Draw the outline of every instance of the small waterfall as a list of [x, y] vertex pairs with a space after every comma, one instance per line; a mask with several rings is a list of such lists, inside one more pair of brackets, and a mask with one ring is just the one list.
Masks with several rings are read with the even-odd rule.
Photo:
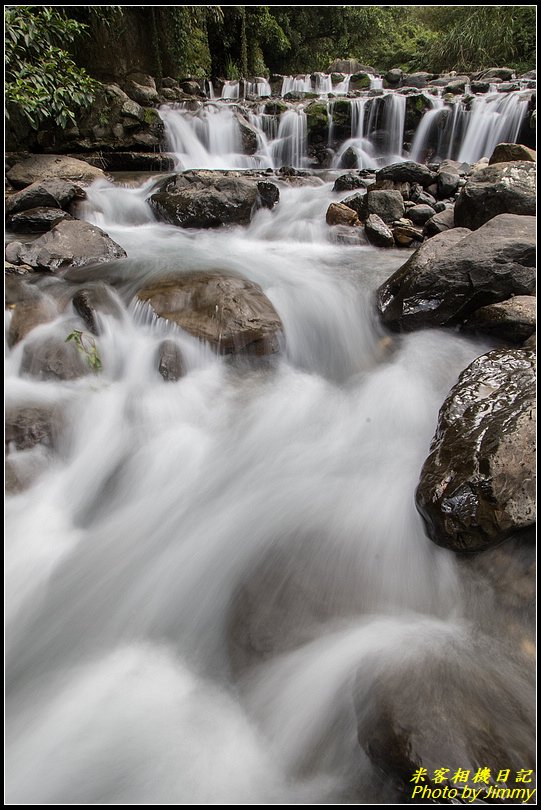
[[268, 97], [272, 95], [272, 92], [270, 84], [266, 78], [257, 77], [254, 82], [246, 82], [246, 96]]
[[426, 96], [432, 105], [432, 109], [425, 112], [416, 130], [411, 147], [410, 154], [410, 159], [417, 162], [423, 162], [426, 153], [429, 147], [435, 128], [441, 119], [441, 111], [444, 106], [441, 96]]
[[485, 156], [490, 157], [496, 145], [503, 142], [515, 142], [519, 134], [522, 122], [527, 110], [529, 98], [529, 93], [514, 92], [507, 94], [498, 94], [475, 98], [469, 113], [465, 133], [458, 154], [458, 160], [472, 163]]
[[349, 91], [349, 87], [351, 76], [351, 74], [347, 74], [342, 81], [338, 83], [332, 88], [332, 92], [336, 95], [346, 95]]
[[210, 79], [205, 81], [207, 96], [212, 101], [216, 99], [215, 93], [212, 81]]
[[282, 81], [281, 96], [284, 97], [287, 93], [294, 92], [312, 92], [312, 83], [310, 74], [293, 77], [294, 76], [284, 76]]
[[391, 156], [402, 158], [402, 151], [406, 105], [406, 98], [403, 94], [389, 93], [383, 97], [383, 107], [382, 130], [388, 136], [385, 142], [382, 146], [382, 151]]
[[307, 140], [307, 122], [306, 115], [303, 110], [296, 110], [290, 109], [281, 114], [277, 139], [270, 145], [272, 154], [276, 165], [288, 165], [296, 167], [302, 166], [306, 160]]
[[330, 75], [322, 73], [316, 73], [315, 89], [315, 93], [320, 96], [327, 95], [332, 92], [336, 93], [337, 91], [333, 89], [331, 77]]
[[378, 90], [383, 89], [383, 79], [382, 77], [370, 76], [370, 89], [373, 90]]
[[329, 147], [332, 143], [334, 135], [334, 122], [333, 118], [334, 104], [334, 100], [328, 100], [327, 103], [328, 130], [328, 137], [327, 144]]
[[221, 98], [225, 100], [238, 100], [240, 97], [240, 82], [233, 80], [227, 80], [224, 84], [222, 91]]
[[[333, 161], [333, 166], [339, 169], [342, 165], [342, 159], [346, 151], [352, 149], [356, 155], [357, 161], [357, 169], [376, 167], [377, 161], [374, 148], [368, 137], [369, 127], [371, 121], [379, 99], [373, 100], [366, 97], [351, 99], [351, 136], [340, 148]], [[366, 108], [368, 102], [372, 102], [370, 105], [370, 114], [367, 123], [365, 114]]]

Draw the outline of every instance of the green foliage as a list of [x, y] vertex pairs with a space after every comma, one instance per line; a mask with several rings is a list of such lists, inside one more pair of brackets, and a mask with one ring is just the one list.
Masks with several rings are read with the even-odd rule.
[[91, 370], [96, 373], [102, 369], [102, 365], [94, 338], [79, 330], [75, 330], [69, 334], [65, 341], [66, 342], [74, 341], [77, 348], [81, 353], [85, 355], [88, 364]]
[[64, 47], [85, 31], [85, 26], [74, 20], [66, 19], [63, 14], [50, 7], [42, 6], [15, 6], [6, 9], [5, 20], [5, 43], [6, 73], [5, 94], [8, 118], [10, 105], [14, 105], [25, 117], [35, 130], [44, 122], [51, 121], [64, 128], [70, 123], [75, 123], [75, 112], [80, 108], [89, 106], [99, 85], [84, 69], [78, 67]]

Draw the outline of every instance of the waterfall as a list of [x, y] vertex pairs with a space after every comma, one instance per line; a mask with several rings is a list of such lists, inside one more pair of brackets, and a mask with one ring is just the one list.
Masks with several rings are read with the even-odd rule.
[[347, 74], [342, 81], [338, 83], [332, 87], [332, 92], [336, 95], [346, 95], [349, 91], [349, 87], [351, 76], [351, 74]]
[[282, 113], [276, 140], [269, 145], [276, 166], [287, 165], [297, 167], [303, 166], [306, 158], [307, 138], [307, 125], [306, 114], [302, 109], [296, 110], [291, 109]]
[[419, 162], [423, 162], [436, 126], [441, 117], [441, 111], [444, 106], [443, 99], [439, 96], [427, 96], [426, 97], [432, 105], [432, 109], [425, 112], [418, 126], [413, 139], [410, 151], [410, 159]]
[[489, 157], [498, 143], [507, 142], [515, 142], [519, 134], [522, 122], [527, 111], [529, 99], [529, 93], [514, 92], [506, 94], [499, 94], [477, 97], [473, 100], [471, 110], [468, 115], [465, 133], [458, 152], [458, 160], [472, 163], [484, 156]]
[[330, 75], [322, 73], [317, 73], [316, 76], [315, 87], [314, 92], [320, 96], [327, 95], [332, 92], [337, 93], [337, 88], [333, 89], [332, 81]]
[[236, 100], [240, 98], [240, 85], [239, 81], [233, 80], [227, 80], [224, 84], [222, 91], [221, 98], [225, 100], [225, 99]]
[[214, 89], [212, 81], [210, 79], [205, 82], [207, 89], [207, 95], [210, 100], [214, 101], [216, 98]]
[[338, 168], [341, 167], [342, 159], [345, 153], [351, 148], [357, 157], [357, 168], [375, 168], [378, 162], [374, 148], [368, 137], [370, 118], [367, 126], [365, 118], [366, 105], [370, 102], [371, 112], [375, 109], [379, 99], [374, 100], [367, 97], [362, 97], [351, 100], [351, 137], [342, 144], [334, 158], [333, 162], [333, 166]]
[[312, 83], [310, 74], [306, 74], [303, 76], [284, 76], [283, 78], [281, 92], [280, 94], [283, 98], [287, 93], [294, 92], [312, 92]]
[[382, 77], [378, 77], [370, 75], [370, 89], [373, 90], [373, 89], [378, 90], [383, 88], [383, 81]]
[[270, 84], [267, 79], [257, 77], [254, 82], [246, 82], [246, 96], [268, 97], [272, 95], [272, 92]]
[[383, 106], [382, 129], [387, 136], [382, 147], [382, 151], [390, 156], [396, 157], [397, 161], [402, 158], [402, 151], [406, 105], [406, 96], [396, 93], [389, 93], [384, 96], [382, 100]]

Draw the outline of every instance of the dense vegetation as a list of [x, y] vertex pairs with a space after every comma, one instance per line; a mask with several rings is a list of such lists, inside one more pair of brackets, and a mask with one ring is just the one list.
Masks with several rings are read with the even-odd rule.
[[382, 71], [392, 67], [439, 72], [450, 70], [471, 71], [502, 64], [522, 72], [535, 66], [535, 6], [306, 6], [67, 6], [10, 6], [6, 12], [6, 97], [9, 110], [18, 109], [35, 128], [48, 118], [63, 126], [74, 120], [75, 111], [91, 101], [96, 84], [84, 69], [99, 80], [117, 79], [127, 68], [146, 70], [156, 77], [219, 76], [233, 79], [242, 76], [324, 70], [334, 58], [355, 58]]

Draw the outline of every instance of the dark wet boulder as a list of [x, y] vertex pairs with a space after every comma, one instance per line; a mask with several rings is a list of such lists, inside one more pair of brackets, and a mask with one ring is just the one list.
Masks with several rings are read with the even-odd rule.
[[160, 220], [182, 227], [191, 228], [212, 228], [224, 225], [244, 225], [249, 223], [258, 207], [273, 207], [276, 199], [276, 193], [270, 190], [271, 183], [255, 177], [248, 177], [233, 173], [220, 174], [202, 171], [200, 172], [186, 172], [166, 181], [161, 190], [151, 195], [149, 201]]
[[161, 342], [158, 350], [158, 370], [165, 382], [175, 382], [185, 375], [186, 372], [185, 365], [180, 346], [174, 341], [170, 339], [166, 339]]
[[536, 151], [520, 143], [501, 143], [496, 146], [489, 160], [489, 165], [497, 163], [504, 163], [516, 161], [525, 161], [536, 162]]
[[95, 335], [99, 335], [102, 330], [100, 323], [101, 315], [110, 315], [116, 318], [120, 318], [122, 314], [121, 306], [117, 300], [114, 291], [107, 285], [99, 282], [80, 289], [73, 295], [72, 302], [74, 308], [77, 313], [82, 319], [87, 329]]
[[516, 533], [533, 533], [535, 522], [535, 352], [522, 349], [497, 349], [476, 359], [462, 374], [441, 408], [436, 433], [422, 471], [416, 494], [416, 504], [425, 521], [429, 535], [437, 544], [458, 551], [478, 551], [501, 542]]
[[48, 231], [60, 222], [73, 219], [70, 214], [59, 208], [38, 207], [18, 212], [8, 217], [6, 225], [9, 230], [20, 233], [42, 233]]
[[333, 192], [340, 192], [352, 190], [359, 188], [366, 188], [367, 184], [365, 180], [358, 175], [351, 173], [347, 173], [336, 178], [333, 187]]
[[454, 214], [454, 207], [450, 207], [434, 214], [424, 223], [424, 232], [425, 236], [433, 236], [453, 228], [455, 227]]
[[365, 224], [365, 233], [370, 243], [378, 247], [393, 247], [395, 242], [392, 230], [389, 227], [377, 214], [370, 214], [367, 218]]
[[402, 76], [401, 83], [403, 87], [412, 87], [421, 89], [427, 87], [433, 75], [427, 72], [418, 72], [411, 74], [405, 74]]
[[326, 102], [314, 101], [307, 106], [305, 110], [308, 142], [311, 144], [321, 142], [327, 142], [328, 135], [329, 119]]
[[385, 80], [390, 86], [395, 87], [399, 85], [403, 74], [403, 70], [399, 68], [394, 68], [390, 70], [385, 74]]
[[503, 163], [496, 163], [476, 171], [470, 176], [457, 197], [455, 207], [455, 222], [458, 227], [467, 227], [474, 230], [499, 214], [517, 214], [534, 216], [536, 211], [536, 163], [528, 161], [515, 161]]
[[406, 161], [398, 163], [392, 164], [377, 171], [376, 176], [376, 181], [385, 180], [390, 180], [394, 182], [400, 182], [417, 183], [424, 187], [433, 183], [436, 179], [436, 173], [430, 170], [426, 165], [417, 163], [413, 161]]
[[12, 215], [25, 210], [41, 207], [63, 209], [67, 210], [73, 201], [86, 195], [80, 186], [65, 180], [52, 178], [44, 181], [38, 181], [13, 194], [6, 196], [5, 205], [5, 211], [7, 215]]
[[243, 117], [240, 113], [236, 113], [235, 117], [238, 124], [241, 137], [243, 154], [252, 155], [257, 153], [259, 146], [259, 137], [258, 130]]
[[475, 311], [463, 324], [464, 329], [491, 335], [514, 344], [521, 344], [536, 332], [536, 298], [532, 296], [524, 296], [518, 295], [501, 302], [488, 305]]
[[340, 159], [340, 163], [339, 168], [344, 169], [353, 169], [357, 168], [358, 164], [358, 154], [354, 147], [350, 146], [342, 153]]
[[283, 329], [281, 321], [272, 304], [258, 285], [242, 277], [217, 273], [196, 272], [158, 280], [139, 290], [137, 296], [140, 301], [147, 302], [156, 315], [180, 327], [192, 335], [207, 342], [219, 353], [230, 354], [238, 353], [258, 355], [270, 354], [278, 351], [280, 335]]
[[68, 181], [75, 181], [80, 184], [90, 183], [97, 179], [104, 178], [105, 174], [102, 170], [74, 157], [62, 155], [54, 155], [36, 154], [10, 168], [7, 173], [8, 180], [17, 189], [24, 188], [32, 184], [53, 178]]
[[69, 268], [74, 268], [111, 261], [115, 259], [126, 257], [126, 252], [103, 231], [99, 228], [86, 222], [77, 220], [72, 220], [59, 223], [53, 229], [19, 251], [19, 258], [21, 262], [29, 265], [33, 268], [55, 272]]
[[378, 290], [378, 307], [383, 321], [388, 327], [400, 331], [408, 331], [428, 326], [439, 326], [458, 323], [480, 307], [506, 299], [514, 295], [531, 295], [535, 289], [535, 222], [532, 217], [504, 214], [492, 219], [474, 233], [462, 228], [454, 228], [435, 236], [424, 243]]
[[426, 204], [421, 203], [408, 208], [407, 215], [415, 225], [424, 225], [435, 213], [433, 208]]
[[341, 201], [343, 205], [345, 205], [357, 212], [358, 216], [361, 218], [366, 217], [366, 195], [360, 193], [356, 193], [347, 197]]
[[414, 226], [411, 222], [412, 221], [394, 223], [393, 224], [392, 232], [397, 246], [402, 247], [408, 247], [415, 242], [423, 242], [423, 234], [422, 229]]

